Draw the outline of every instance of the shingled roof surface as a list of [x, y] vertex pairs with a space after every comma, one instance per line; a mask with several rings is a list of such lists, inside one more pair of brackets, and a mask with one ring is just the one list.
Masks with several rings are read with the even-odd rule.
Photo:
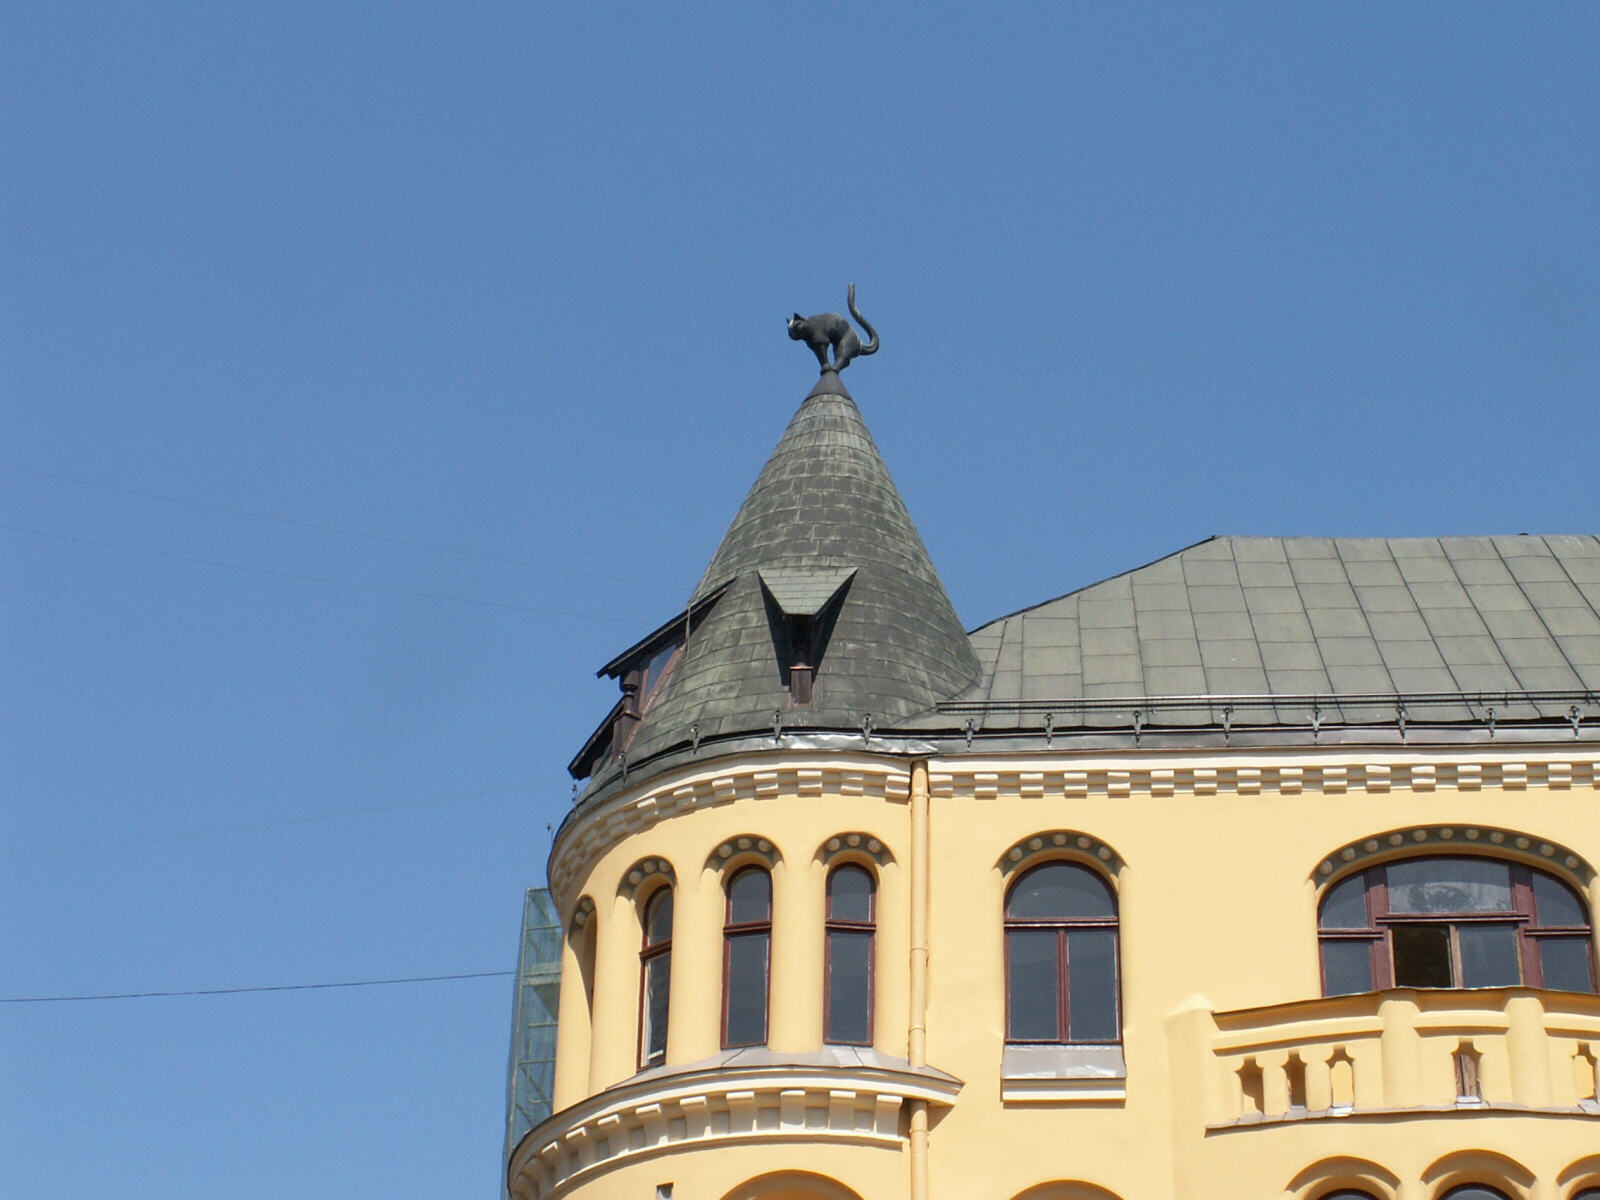
[[[1428, 696], [1417, 717], [1464, 721], [1481, 715], [1483, 702], [1451, 703], [1445, 695], [1512, 693], [1518, 698], [1500, 709], [1506, 719], [1562, 716], [1570, 698], [1529, 701], [1522, 693], [1600, 691], [1600, 540], [1593, 536], [1520, 536], [1385, 539], [1221, 537], [981, 627], [970, 635], [983, 667], [983, 681], [961, 699], [995, 704], [1118, 697]], [[1168, 724], [1209, 724], [1219, 719], [1215, 708], [1171, 708], [1161, 719]], [[1128, 716], [1107, 711], [1082, 723], [1125, 724]], [[1260, 705], [1251, 718], [1272, 722], [1275, 709]]]
[[[868, 714], [880, 726], [920, 713], [970, 687], [980, 676], [975, 653], [860, 414], [835, 374], [827, 374], [802, 404], [736, 515], [694, 593], [694, 601], [732, 580], [693, 634], [626, 750], [632, 763], [692, 739], [770, 731], [777, 711], [787, 728], [857, 729]], [[843, 598], [816, 669], [814, 702], [808, 706], [793, 706], [783, 678], [771, 609], [762, 578], [784, 603], [820, 602], [839, 588]]]

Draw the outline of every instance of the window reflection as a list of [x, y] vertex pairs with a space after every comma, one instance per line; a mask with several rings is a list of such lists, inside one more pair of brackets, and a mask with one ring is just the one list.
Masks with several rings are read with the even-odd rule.
[[641, 951], [641, 997], [640, 1066], [647, 1067], [661, 1064], [665, 1057], [670, 995], [671, 930], [673, 915], [673, 894], [670, 886], [663, 886], [651, 895], [645, 906], [643, 924], [643, 943]]
[[1589, 920], [1583, 902], [1573, 890], [1552, 874], [1518, 863], [1482, 857], [1434, 856], [1400, 860], [1364, 869], [1328, 887], [1318, 910], [1324, 994], [1339, 995], [1391, 987], [1440, 988], [1480, 988], [1525, 985], [1580, 992], [1595, 991]]
[[825, 1041], [838, 1044], [866, 1045], [872, 1042], [873, 966], [875, 931], [875, 880], [862, 866], [847, 864], [834, 868], [828, 876], [826, 904]]
[[1117, 925], [1115, 897], [1106, 881], [1094, 870], [1072, 862], [1049, 862], [1027, 871], [1016, 880], [1007, 895], [1005, 918], [1007, 1041], [1022, 1043], [1078, 1043], [1115, 1042], [1120, 1036], [1118, 1001]]
[[722, 1045], [726, 1048], [765, 1044], [767, 1037], [771, 928], [771, 877], [765, 869], [751, 866], [737, 871], [726, 884], [724, 939], [724, 983]]

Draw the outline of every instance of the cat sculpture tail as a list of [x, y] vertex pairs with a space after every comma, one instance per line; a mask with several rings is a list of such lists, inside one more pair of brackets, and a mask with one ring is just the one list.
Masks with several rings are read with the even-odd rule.
[[848, 287], [847, 306], [854, 320], [868, 333], [870, 340], [867, 344], [861, 346], [855, 356], [867, 356], [877, 352], [880, 345], [879, 338], [875, 330], [859, 311], [855, 303], [855, 283], [850, 283]]

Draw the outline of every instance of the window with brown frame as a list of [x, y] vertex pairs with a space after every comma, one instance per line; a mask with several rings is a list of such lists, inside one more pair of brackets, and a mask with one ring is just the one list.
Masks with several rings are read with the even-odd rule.
[[1497, 1189], [1479, 1184], [1466, 1184], [1453, 1188], [1445, 1193], [1441, 1200], [1509, 1200], [1505, 1193]]
[[1552, 874], [1507, 860], [1472, 856], [1433, 856], [1397, 860], [1353, 873], [1326, 889], [1318, 911], [1324, 995], [1342, 995], [1396, 987], [1429, 988], [1481, 988], [1519, 985], [1588, 993], [1595, 992], [1589, 915], [1579, 895]]
[[772, 902], [771, 877], [764, 868], [749, 866], [736, 871], [727, 882], [724, 932], [722, 1046], [728, 1048], [765, 1044], [767, 1038]]
[[673, 894], [670, 886], [661, 886], [650, 896], [644, 907], [641, 958], [641, 982], [639, 1064], [641, 1069], [661, 1064], [665, 1058], [670, 996], [671, 941], [673, 913]]
[[587, 924], [572, 931], [570, 941], [582, 985], [586, 1008], [592, 1017], [593, 1009], [596, 950], [596, 933], [595, 922], [591, 920]]
[[826, 934], [825, 983], [825, 1041], [832, 1044], [871, 1045], [873, 1032], [875, 913], [875, 879], [867, 869], [853, 863], [836, 866], [827, 877], [825, 926]]
[[1006, 1037], [1010, 1043], [1076, 1044], [1117, 1042], [1120, 1038], [1117, 909], [1112, 889], [1096, 871], [1076, 863], [1053, 860], [1024, 872], [1009, 888], [1005, 905]]

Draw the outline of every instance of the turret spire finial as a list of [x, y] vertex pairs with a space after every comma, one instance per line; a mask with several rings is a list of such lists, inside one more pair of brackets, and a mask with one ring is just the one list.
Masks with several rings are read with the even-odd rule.
[[[804, 317], [796, 311], [786, 323], [791, 340], [804, 341], [817, 357], [822, 373], [842, 371], [854, 358], [874, 354], [880, 345], [877, 333], [857, 309], [855, 301], [855, 286], [852, 282], [848, 288], [847, 305], [851, 314], [871, 338], [864, 346], [848, 319], [840, 314], [831, 312]], [[831, 345], [834, 359], [829, 361], [828, 350]]]

